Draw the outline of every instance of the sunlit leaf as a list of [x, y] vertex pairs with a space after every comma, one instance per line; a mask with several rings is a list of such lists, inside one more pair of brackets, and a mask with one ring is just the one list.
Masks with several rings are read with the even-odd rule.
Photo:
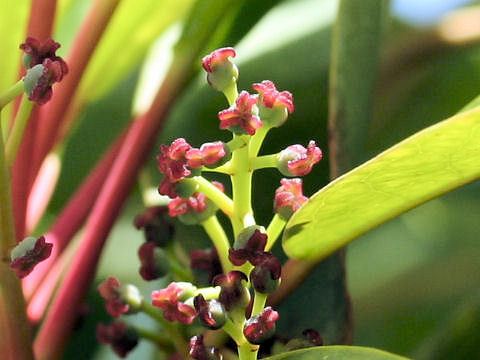
[[140, 63], [153, 41], [168, 27], [183, 18], [193, 0], [123, 0], [120, 4], [100, 43], [93, 56], [80, 87], [80, 97], [90, 99], [99, 97], [109, 90], [115, 85], [136, 66]]
[[480, 177], [480, 108], [476, 107], [421, 131], [339, 178], [315, 194], [308, 203], [293, 216], [287, 225], [283, 241], [284, 248], [288, 255], [295, 258], [306, 258], [320, 260], [342, 247], [361, 234], [390, 219], [418, 205]]
[[321, 347], [316, 347], [284, 353], [264, 359], [267, 360], [342, 360], [395, 360], [408, 359], [406, 358], [383, 351], [371, 348], [352, 346], [323, 346]]
[[24, 41], [26, 24], [30, 2], [25, 0], [6, 0], [1, 2], [0, 21], [0, 47], [2, 50], [0, 58], [0, 68], [2, 69], [0, 73], [0, 93], [6, 91], [9, 87], [15, 83], [18, 75], [21, 56], [22, 53], [18, 46]]

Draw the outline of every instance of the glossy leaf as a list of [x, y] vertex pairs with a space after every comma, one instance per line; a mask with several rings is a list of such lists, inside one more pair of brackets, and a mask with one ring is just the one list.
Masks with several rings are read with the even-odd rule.
[[350, 346], [323, 346], [319, 347], [315, 347], [289, 352], [266, 358], [264, 360], [342, 360], [396, 360], [407, 359], [407, 358], [376, 349], [364, 347]]
[[319, 260], [339, 249], [361, 234], [390, 219], [418, 205], [480, 177], [480, 144], [478, 140], [480, 133], [480, 107], [469, 110], [430, 127], [412, 136], [334, 181], [314, 195], [309, 202], [294, 215], [287, 225], [283, 241], [284, 249], [290, 257]]

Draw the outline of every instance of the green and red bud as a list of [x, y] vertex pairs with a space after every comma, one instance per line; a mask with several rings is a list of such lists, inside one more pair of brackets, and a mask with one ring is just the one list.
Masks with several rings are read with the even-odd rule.
[[23, 278], [32, 272], [35, 266], [42, 261], [46, 259], [51, 255], [53, 244], [47, 243], [44, 236], [38, 237], [40, 238], [28, 237], [22, 241], [12, 250], [10, 268], [13, 269], [18, 278]]
[[236, 54], [233, 48], [229, 47], [221, 48], [214, 51], [202, 59], [202, 65], [207, 74], [207, 82], [216, 90], [221, 92], [230, 91], [234, 86], [235, 88], [239, 73], [237, 67], [231, 60]]

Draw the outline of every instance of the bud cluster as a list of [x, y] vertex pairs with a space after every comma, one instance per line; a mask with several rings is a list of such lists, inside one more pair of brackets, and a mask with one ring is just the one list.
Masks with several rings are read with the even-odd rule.
[[[275, 154], [258, 156], [259, 149], [269, 129], [281, 126], [294, 111], [293, 95], [287, 91], [278, 91], [273, 81], [265, 80], [252, 86], [257, 94], [237, 90], [238, 69], [232, 60], [236, 54], [232, 48], [221, 48], [204, 57], [202, 64], [207, 74], [207, 81], [215, 90], [223, 92], [230, 106], [218, 113], [219, 128], [232, 132], [232, 141], [225, 143], [220, 141], [208, 142], [195, 148], [182, 137], [161, 146], [157, 159], [158, 168], [163, 177], [158, 192], [170, 198], [167, 206], [151, 208], [135, 220], [135, 227], [144, 229], [147, 241], [139, 250], [141, 264], [140, 273], [146, 281], [173, 274], [168, 262], [181, 262], [173, 251], [166, 256], [164, 250], [172, 236], [172, 225], [163, 217], [167, 214], [188, 225], [201, 225], [212, 240], [214, 247], [209, 250], [196, 249], [190, 253], [190, 267], [192, 272], [181, 281], [174, 281], [165, 287], [151, 292], [150, 314], [160, 311], [163, 327], [175, 336], [177, 326], [191, 325], [196, 332], [201, 327], [211, 330], [223, 329], [243, 350], [238, 352], [256, 355], [260, 344], [273, 335], [279, 314], [266, 304], [267, 297], [281, 285], [282, 263], [270, 250], [288, 220], [308, 199], [303, 193], [301, 176], [310, 173], [314, 165], [322, 159], [322, 152], [312, 139], [305, 147], [298, 144], [292, 145]], [[281, 180], [274, 196], [272, 221], [267, 228], [256, 224], [251, 204], [251, 183], [253, 171], [273, 166], [284, 176], [295, 178]], [[107, 309], [113, 317], [132, 312], [135, 303], [116, 279], [111, 278], [98, 288], [107, 302]], [[223, 358], [219, 350], [204, 344], [204, 337], [198, 334], [189, 340], [189, 353], [192, 359], [215, 360]], [[212, 171], [230, 176], [232, 196], [226, 193], [223, 184], [203, 178], [204, 173]], [[229, 218], [233, 231], [233, 241], [229, 239], [216, 215], [219, 209]], [[146, 305], [141, 298], [139, 309]]]

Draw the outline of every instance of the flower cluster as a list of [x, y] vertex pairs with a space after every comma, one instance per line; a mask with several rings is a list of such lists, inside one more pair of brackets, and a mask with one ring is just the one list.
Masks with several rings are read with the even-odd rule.
[[[147, 312], [157, 318], [161, 315], [165, 320], [199, 328], [198, 324], [209, 330], [224, 329], [245, 353], [257, 354], [258, 345], [273, 335], [279, 314], [266, 304], [267, 297], [281, 286], [282, 263], [270, 250], [288, 220], [308, 199], [303, 193], [301, 176], [307, 175], [322, 158], [322, 152], [313, 140], [305, 147], [298, 144], [289, 146], [275, 154], [258, 156], [261, 144], [269, 130], [283, 124], [294, 110], [293, 95], [287, 91], [279, 91], [272, 81], [265, 80], [252, 86], [257, 94], [237, 90], [238, 69], [232, 61], [236, 52], [231, 48], [222, 48], [205, 57], [202, 64], [207, 73], [208, 84], [226, 96], [229, 106], [218, 113], [219, 128], [232, 132], [232, 140], [226, 143], [220, 141], [208, 142], [196, 149], [183, 138], [176, 139], [170, 145], [162, 144], [157, 158], [158, 168], [163, 177], [158, 192], [170, 198], [167, 206], [152, 208], [135, 220], [136, 228], [144, 228], [147, 241], [139, 249], [142, 277], [148, 281], [169, 274], [174, 281], [164, 288], [151, 293], [151, 307]], [[274, 166], [284, 176], [297, 178], [281, 180], [273, 201], [273, 218], [267, 229], [256, 223], [251, 204], [251, 183], [253, 170]], [[178, 268], [178, 264], [186, 264], [170, 242], [173, 231], [164, 218], [167, 213], [185, 224], [202, 226], [215, 246], [208, 250], [193, 249], [190, 254], [190, 272]], [[118, 281], [109, 278], [100, 291], [107, 300], [107, 308], [114, 317], [131, 311], [131, 299], [126, 301]], [[218, 349], [205, 345], [203, 335], [196, 335], [189, 340], [189, 354], [193, 359], [214, 360], [223, 358]], [[232, 196], [226, 193], [223, 185], [203, 177], [206, 172], [222, 173], [230, 177]], [[219, 208], [230, 221], [233, 232], [232, 242], [216, 214]], [[173, 331], [173, 337], [178, 336], [176, 325], [162, 322], [164, 329]], [[312, 332], [305, 335], [318, 343], [318, 337]], [[168, 265], [173, 260], [176, 267]]]

